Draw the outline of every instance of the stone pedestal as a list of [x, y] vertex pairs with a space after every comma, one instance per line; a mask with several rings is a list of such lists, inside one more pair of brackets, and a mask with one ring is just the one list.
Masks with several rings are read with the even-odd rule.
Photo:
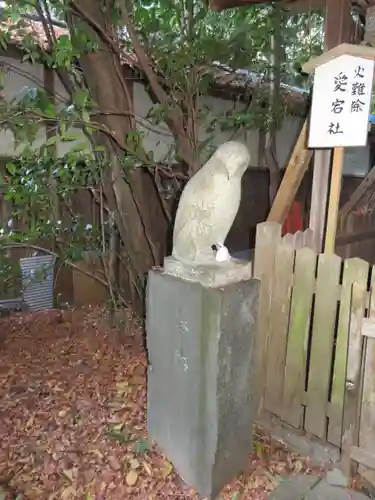
[[225, 262], [218, 262], [212, 259], [212, 263], [201, 265], [186, 265], [170, 256], [164, 259], [164, 273], [182, 278], [186, 280], [198, 282], [205, 286], [214, 287], [226, 286], [227, 284], [248, 280], [252, 277], [252, 262], [233, 258], [229, 261]]
[[154, 270], [149, 273], [147, 292], [147, 317], [146, 324], [149, 361], [148, 376], [148, 425], [149, 437], [157, 442], [183, 479], [203, 497], [216, 498], [224, 486], [236, 475], [245, 469], [252, 446], [252, 426], [256, 410], [253, 387], [254, 365], [253, 356], [258, 302], [259, 282], [251, 279], [223, 286], [214, 286], [195, 281]]

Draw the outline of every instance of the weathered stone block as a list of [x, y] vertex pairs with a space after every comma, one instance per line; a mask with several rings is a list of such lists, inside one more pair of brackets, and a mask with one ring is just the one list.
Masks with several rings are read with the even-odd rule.
[[190, 281], [196, 281], [207, 287], [218, 287], [225, 286], [231, 283], [236, 283], [251, 279], [252, 273], [252, 262], [233, 258], [228, 262], [217, 262], [213, 261], [211, 264], [188, 266], [170, 256], [164, 259], [164, 273], [171, 275]]
[[252, 445], [252, 426], [256, 410], [253, 387], [254, 366], [253, 357], [258, 301], [259, 281], [249, 280], [214, 288], [156, 271], [150, 271], [147, 290], [147, 316], [146, 325], [149, 360], [148, 377], [148, 435], [160, 446], [183, 479], [205, 497], [216, 498], [225, 484], [245, 468]]

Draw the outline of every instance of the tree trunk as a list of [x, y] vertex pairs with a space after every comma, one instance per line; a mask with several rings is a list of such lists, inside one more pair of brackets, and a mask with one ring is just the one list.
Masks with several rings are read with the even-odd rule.
[[[126, 180], [120, 158], [125, 152], [120, 146], [125, 146], [126, 134], [134, 130], [133, 109], [132, 97], [125, 78], [119, 55], [111, 46], [92, 30], [94, 39], [98, 40], [99, 48], [96, 52], [83, 55], [80, 62], [86, 84], [94, 101], [104, 113], [97, 119], [111, 134], [115, 140], [102, 132], [98, 139], [105, 147], [108, 157], [111, 161], [111, 168], [106, 172], [103, 186], [109, 209], [113, 212], [129, 267], [129, 282], [133, 282], [141, 299], [136, 306], [137, 311], [141, 312], [140, 304], [143, 298], [143, 289], [147, 271], [153, 266], [161, 263], [168, 224], [163, 212], [158, 192], [143, 168], [137, 168], [126, 172]], [[76, 0], [76, 4], [85, 15], [89, 25], [97, 24], [110, 37], [110, 24], [100, 7], [100, 3], [89, 0]], [[70, 31], [75, 29], [75, 17], [69, 23]]]

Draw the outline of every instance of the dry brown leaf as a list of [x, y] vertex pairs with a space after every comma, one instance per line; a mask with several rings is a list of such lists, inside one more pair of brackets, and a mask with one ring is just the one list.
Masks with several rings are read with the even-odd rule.
[[103, 459], [104, 456], [99, 450], [95, 449], [91, 451], [93, 452], [92, 453], [98, 457], [98, 458]]
[[129, 386], [128, 382], [120, 382], [116, 384], [116, 391], [118, 396], [124, 396], [128, 391], [129, 393]]
[[117, 457], [111, 455], [111, 456], [108, 457], [108, 462], [112, 468], [113, 470], [117, 471], [121, 469], [121, 465]]
[[152, 470], [150, 465], [145, 461], [142, 462], [143, 467], [148, 475], [151, 476], [152, 476]]
[[119, 411], [125, 408], [127, 407], [125, 406], [123, 402], [113, 401], [111, 402], [110, 402], [106, 405], [113, 411]]
[[116, 385], [116, 389], [121, 390], [128, 387], [129, 384], [128, 381], [120, 381], [122, 382], [117, 382]]
[[134, 486], [136, 483], [138, 479], [138, 473], [133, 469], [132, 469], [127, 473], [126, 478], [126, 482], [128, 486]]
[[135, 385], [143, 385], [145, 382], [145, 376], [143, 375], [134, 375], [132, 378], [132, 383]]
[[279, 480], [272, 474], [267, 471], [265, 471], [265, 473], [267, 477], [271, 483], [275, 488], [279, 485]]
[[111, 431], [116, 432], [120, 432], [122, 431], [124, 427], [124, 423], [121, 423], [111, 426]]
[[171, 463], [167, 461], [164, 461], [163, 467], [160, 469], [161, 473], [162, 476], [164, 480], [170, 475], [173, 470], [173, 467]]
[[70, 500], [75, 499], [77, 495], [77, 491], [75, 487], [73, 486], [69, 486], [62, 491], [61, 496], [61, 500]]
[[26, 427], [32, 426], [34, 423], [35, 416], [33, 415], [31, 416], [30, 416], [26, 424]]
[[[0, 437], [9, 449], [18, 450], [10, 454], [3, 448], [0, 452], [0, 470], [6, 475], [12, 475], [22, 464], [22, 471], [14, 476], [14, 487], [27, 498], [34, 499], [67, 500], [122, 499], [174, 500], [178, 498], [197, 500], [196, 493], [187, 487], [173, 472], [172, 467], [161, 453], [153, 448], [134, 453], [133, 437], [141, 444], [146, 438], [146, 399], [145, 368], [147, 364], [145, 353], [137, 346], [136, 350], [118, 343], [118, 339], [102, 328], [102, 309], [89, 312], [76, 311], [62, 323], [49, 324], [39, 314], [0, 323], [0, 339], [2, 333], [9, 338], [2, 345], [2, 361], [0, 372], [0, 396], [6, 404]], [[248, 470], [233, 481], [223, 492], [223, 500], [232, 500], [233, 493], [242, 491], [245, 500], [265, 500], [269, 491], [274, 488], [274, 473], [280, 470], [285, 478], [300, 468], [305, 473], [308, 466], [307, 461], [289, 453], [286, 447], [271, 440], [259, 427], [255, 434], [256, 447], [249, 457]], [[106, 437], [108, 429], [121, 432], [127, 428], [131, 429], [131, 442], [119, 443]], [[21, 393], [16, 399], [8, 396], [17, 380], [21, 386], [28, 387], [30, 377], [32, 390], [25, 401]], [[25, 445], [22, 436], [30, 436], [30, 445]], [[41, 390], [43, 394], [42, 402], [36, 396]], [[77, 375], [83, 377], [82, 383], [77, 384]], [[26, 402], [29, 415], [24, 419]], [[60, 425], [69, 416], [65, 426]], [[57, 423], [50, 416], [56, 416]]]
[[304, 465], [302, 461], [303, 460], [296, 460], [294, 464], [294, 471], [298, 473], [302, 470]]
[[67, 479], [71, 482], [73, 482], [73, 470], [71, 469], [65, 469], [64, 471], [63, 469], [63, 474], [66, 478]]
[[132, 469], [136, 470], [137, 469], [140, 467], [140, 462], [135, 458], [133, 459], [131, 459], [129, 463], [131, 468]]

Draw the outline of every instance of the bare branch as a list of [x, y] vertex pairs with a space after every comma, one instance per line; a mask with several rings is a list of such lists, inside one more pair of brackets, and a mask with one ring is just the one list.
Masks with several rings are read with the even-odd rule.
[[[37, 0], [35, 7], [42, 23], [48, 44], [48, 48], [51, 53], [57, 38], [54, 30], [53, 23], [47, 6], [46, 10], [48, 18], [46, 19], [45, 13], [43, 9], [44, 3], [45, 5], [45, 0]], [[66, 91], [71, 96], [73, 92], [73, 85], [70, 79], [68, 74], [60, 69], [61, 68], [56, 68], [56, 72]]]
[[112, 49], [115, 54], [120, 58], [121, 52], [118, 46], [102, 27], [99, 23], [98, 23], [73, 0], [71, 0], [70, 4], [73, 11], [77, 14], [90, 25], [92, 29], [93, 29], [99, 34], [103, 41], [107, 43]]
[[43, 26], [48, 45], [48, 49], [51, 53], [53, 46], [56, 40], [56, 36], [54, 32], [52, 22], [48, 22], [50, 21], [45, 17], [45, 13], [43, 9], [44, 5], [44, 0], [37, 0], [35, 7], [39, 17]]

